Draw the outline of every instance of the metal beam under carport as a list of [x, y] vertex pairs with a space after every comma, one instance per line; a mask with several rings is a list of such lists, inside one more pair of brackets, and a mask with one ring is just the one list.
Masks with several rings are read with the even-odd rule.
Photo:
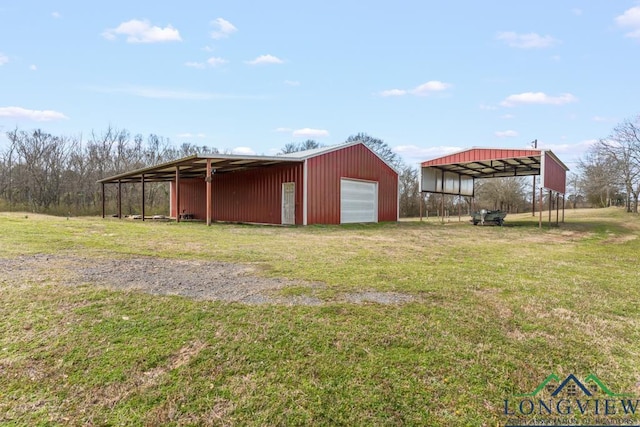
[[145, 219], [145, 175], [143, 172], [141, 175], [141, 205], [142, 221], [146, 220]]
[[176, 187], [175, 191], [176, 203], [176, 222], [180, 222], [180, 166], [178, 165], [176, 166], [175, 177]]

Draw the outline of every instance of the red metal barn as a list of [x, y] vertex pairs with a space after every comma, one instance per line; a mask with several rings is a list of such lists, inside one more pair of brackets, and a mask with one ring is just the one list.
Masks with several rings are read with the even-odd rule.
[[140, 170], [99, 181], [103, 184], [131, 182], [170, 181], [170, 216], [178, 219], [189, 218], [217, 221], [276, 224], [332, 224], [365, 222], [396, 221], [398, 217], [398, 172], [360, 141], [335, 146], [276, 156], [245, 156], [227, 155], [193, 156], [158, 166]]

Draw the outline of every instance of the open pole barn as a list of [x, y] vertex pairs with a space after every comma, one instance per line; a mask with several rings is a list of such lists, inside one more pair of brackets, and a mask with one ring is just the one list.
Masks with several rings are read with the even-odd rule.
[[476, 147], [422, 162], [421, 167], [421, 192], [440, 194], [444, 199], [444, 195], [452, 195], [475, 198], [475, 179], [527, 176], [540, 176], [539, 187], [533, 191], [539, 191], [539, 227], [542, 227], [542, 217], [543, 195], [544, 190], [548, 191], [549, 199], [549, 222], [551, 222], [551, 201], [555, 200], [556, 210], [556, 224], [559, 220], [559, 199], [561, 195], [562, 209], [562, 222], [564, 222], [567, 166], [550, 150], [534, 149], [476, 148]]
[[209, 225], [213, 221], [247, 223], [298, 225], [360, 223], [398, 220], [398, 172], [376, 153], [359, 141], [350, 143], [275, 156], [247, 156], [223, 154], [190, 156], [170, 162], [117, 175], [97, 181], [102, 185], [102, 214], [105, 218], [105, 185], [115, 185], [118, 189], [118, 217], [122, 217], [121, 206], [121, 187], [123, 183], [138, 183], [142, 185], [141, 218], [145, 219], [144, 204], [144, 184], [150, 182], [168, 182], [170, 187], [170, 199], [169, 216], [178, 221], [188, 219], [205, 220]]

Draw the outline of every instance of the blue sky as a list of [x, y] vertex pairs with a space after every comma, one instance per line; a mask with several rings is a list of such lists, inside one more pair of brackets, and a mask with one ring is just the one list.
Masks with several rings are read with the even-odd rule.
[[242, 154], [274, 154], [287, 143], [313, 138], [326, 146], [344, 141], [348, 136], [362, 131], [384, 140], [410, 164], [469, 147], [528, 147], [535, 138], [541, 148], [550, 148], [573, 169], [576, 160], [596, 139], [606, 137], [617, 123], [640, 113], [640, 3], [636, 1], [406, 1], [197, 1], [165, 2], [135, 1], [84, 2], [66, 1], [0, 0], [0, 146], [6, 143], [6, 130], [40, 128], [51, 133], [85, 137], [110, 125], [145, 135], [153, 133], [169, 138], [174, 144], [190, 142]]

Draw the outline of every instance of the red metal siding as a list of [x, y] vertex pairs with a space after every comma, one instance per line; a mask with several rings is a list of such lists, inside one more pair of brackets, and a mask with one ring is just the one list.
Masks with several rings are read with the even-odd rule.
[[494, 149], [476, 148], [430, 160], [423, 162], [421, 167], [444, 165], [454, 163], [459, 163], [479, 161], [499, 160], [499, 159], [523, 157], [534, 156], [539, 156], [542, 150], [510, 149]]
[[[302, 203], [303, 195], [303, 164], [298, 164], [266, 167], [236, 172], [214, 175], [212, 183], [212, 216], [214, 221], [246, 222], [276, 224], [281, 224], [282, 182], [296, 182], [295, 207], [295, 223], [301, 225], [303, 221]], [[180, 201], [181, 211], [194, 214], [196, 219], [206, 219], [206, 184], [203, 178], [194, 180], [181, 180], [180, 187]], [[175, 184], [171, 183], [172, 204], [175, 204]], [[171, 215], [175, 216], [175, 206], [171, 206]]]
[[396, 172], [366, 147], [362, 144], [358, 144], [324, 154], [307, 160], [308, 188], [307, 198], [308, 208], [308, 224], [340, 224], [340, 178], [349, 178], [366, 180], [378, 182], [378, 221], [396, 221], [398, 213], [398, 176]]
[[543, 186], [548, 189], [564, 194], [566, 191], [566, 169], [558, 163], [554, 158], [545, 153], [544, 162], [544, 169]]
[[[180, 179], [180, 212], [192, 214], [195, 218], [206, 219], [206, 196], [205, 189], [206, 185], [203, 177], [202, 179]], [[175, 187], [176, 189], [175, 182], [171, 182], [170, 186], [171, 196], [170, 216], [176, 217], [176, 208], [175, 204], [176, 200]]]

